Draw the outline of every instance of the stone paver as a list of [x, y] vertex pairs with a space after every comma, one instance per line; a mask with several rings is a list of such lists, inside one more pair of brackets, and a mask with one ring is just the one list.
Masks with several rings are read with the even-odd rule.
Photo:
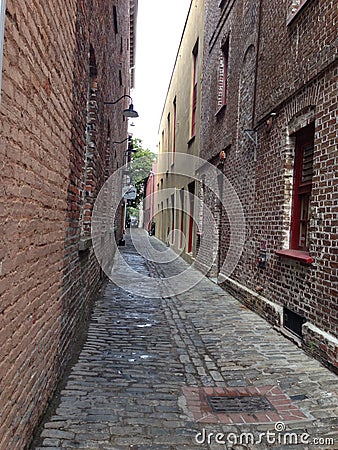
[[[128, 293], [110, 281], [95, 306], [86, 342], [61, 394], [57, 408], [48, 422], [44, 424], [39, 449], [50, 450], [55, 448], [78, 449], [163, 449], [301, 449], [338, 449], [338, 378], [274, 330], [261, 318], [249, 310], [211, 281], [203, 277], [194, 288], [179, 295], [177, 283], [171, 287], [163, 284], [163, 279], [183, 272], [188, 266], [180, 257], [161, 265], [147, 260], [136, 252], [129, 239], [121, 252], [126, 262], [139, 272], [152, 279], [148, 286], [146, 282], [143, 289], [153, 289], [148, 298]], [[267, 393], [274, 394], [275, 412], [250, 414], [243, 411], [237, 414], [215, 414], [207, 411], [206, 394], [232, 395], [255, 395]], [[154, 251], [170, 251], [154, 237], [150, 237], [151, 249], [142, 230], [133, 231], [133, 238], [144, 256]]]

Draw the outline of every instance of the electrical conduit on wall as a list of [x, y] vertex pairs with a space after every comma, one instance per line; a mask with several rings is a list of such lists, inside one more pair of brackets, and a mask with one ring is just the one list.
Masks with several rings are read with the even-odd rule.
[[3, 47], [4, 35], [5, 21], [6, 1], [4, 0], [0, 0], [0, 102], [1, 100], [1, 92], [2, 72], [2, 65]]

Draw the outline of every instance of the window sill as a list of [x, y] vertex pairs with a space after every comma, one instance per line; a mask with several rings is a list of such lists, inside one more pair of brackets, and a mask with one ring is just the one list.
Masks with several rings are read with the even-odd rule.
[[313, 263], [314, 259], [312, 258], [308, 252], [300, 250], [288, 249], [284, 250], [280, 250], [275, 253], [278, 255], [287, 258], [296, 260], [304, 263], [309, 265]]

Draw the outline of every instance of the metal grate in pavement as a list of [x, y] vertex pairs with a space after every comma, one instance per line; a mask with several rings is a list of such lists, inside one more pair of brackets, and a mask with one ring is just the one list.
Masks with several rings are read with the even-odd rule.
[[287, 394], [283, 393], [278, 386], [266, 385], [261, 386], [231, 387], [194, 387], [184, 386], [182, 389], [187, 402], [187, 406], [196, 422], [203, 423], [244, 424], [272, 424], [277, 422], [292, 423], [302, 421], [314, 421], [313, 417], [304, 413], [295, 405]]
[[275, 409], [265, 396], [206, 396], [207, 402], [211, 408], [212, 412], [217, 413], [253, 413], [263, 411], [275, 411]]

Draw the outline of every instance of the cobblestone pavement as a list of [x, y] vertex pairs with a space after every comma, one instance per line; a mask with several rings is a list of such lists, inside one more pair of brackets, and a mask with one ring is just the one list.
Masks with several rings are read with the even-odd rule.
[[[261, 318], [249, 310], [211, 281], [203, 277], [193, 289], [179, 295], [165, 296], [160, 279], [183, 271], [188, 265], [180, 258], [161, 266], [151, 263], [138, 254], [129, 241], [121, 251], [127, 263], [137, 271], [146, 275], [159, 289], [157, 298], [143, 297], [127, 292], [111, 282], [96, 303], [86, 341], [77, 363], [73, 367], [65, 388], [61, 393], [57, 408], [43, 428], [39, 450], [65, 449], [134, 449], [138, 450], [159, 449], [338, 449], [338, 378], [277, 332]], [[207, 395], [223, 397], [241, 395], [248, 399], [266, 397], [275, 407], [269, 411], [249, 413], [243, 403], [239, 412], [213, 413], [206, 399]], [[153, 236], [151, 242], [154, 249], [160, 251], [168, 249]], [[142, 231], [138, 231], [135, 238], [139, 246], [144, 244]]]

